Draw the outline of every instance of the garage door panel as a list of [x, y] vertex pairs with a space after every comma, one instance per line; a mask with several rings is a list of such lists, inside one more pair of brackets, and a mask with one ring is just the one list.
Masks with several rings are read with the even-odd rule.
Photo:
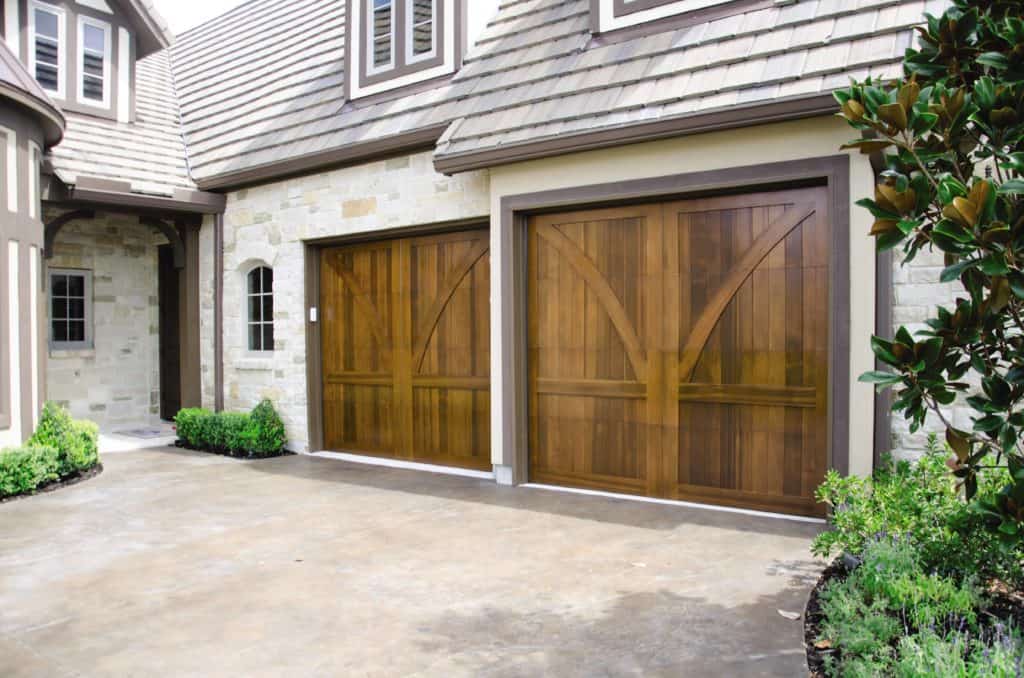
[[409, 460], [490, 469], [489, 371], [490, 367], [488, 231], [482, 230], [383, 241], [325, 250], [322, 256], [322, 350], [323, 354], [325, 442], [328, 448], [392, 456]]
[[[623, 486], [617, 478], [630, 479], [636, 492], [814, 514], [813, 490], [823, 476], [827, 458], [828, 262], [829, 224], [822, 188], [782, 192], [720, 197], [566, 215], [550, 215], [530, 222], [530, 314], [531, 474], [556, 475], [566, 484]], [[631, 420], [623, 411], [591, 404], [598, 394], [629, 403]], [[615, 371], [619, 340], [634, 371]]]
[[332, 449], [360, 450], [380, 454], [390, 453], [394, 447], [392, 437], [393, 425], [390, 377], [385, 375], [388, 385], [379, 386], [327, 383], [324, 388], [324, 407], [325, 439]]
[[489, 386], [474, 391], [470, 389], [415, 387], [414, 392], [414, 405], [413, 416], [415, 457], [437, 463], [478, 468], [490, 465], [490, 427]]
[[648, 433], [646, 406], [643, 400], [614, 398], [541, 394], [537, 396], [536, 415], [531, 423], [534, 434], [532, 469], [539, 474], [570, 475], [595, 480], [599, 477], [613, 478], [617, 481], [636, 481], [641, 486], [646, 476], [646, 437]]

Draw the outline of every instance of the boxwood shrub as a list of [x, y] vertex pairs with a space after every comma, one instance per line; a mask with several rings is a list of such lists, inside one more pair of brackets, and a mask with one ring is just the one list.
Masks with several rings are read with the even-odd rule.
[[33, 435], [24, 446], [0, 451], [0, 499], [29, 493], [48, 483], [70, 478], [93, 468], [99, 464], [98, 443], [98, 427], [92, 422], [72, 419], [67, 411], [54, 403], [46, 403], [37, 428]]
[[199, 450], [256, 457], [272, 456], [283, 452], [286, 441], [284, 424], [269, 400], [264, 400], [249, 413], [215, 412], [200, 408], [189, 408], [181, 410], [174, 419], [179, 439], [188, 447]]

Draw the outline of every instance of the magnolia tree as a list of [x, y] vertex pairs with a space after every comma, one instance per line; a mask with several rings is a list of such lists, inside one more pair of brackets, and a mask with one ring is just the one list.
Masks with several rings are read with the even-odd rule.
[[[892, 338], [872, 337], [873, 352], [889, 369], [863, 375], [860, 380], [895, 389], [894, 411], [902, 412], [913, 432], [921, 428], [929, 411], [945, 424], [947, 441], [955, 456], [949, 463], [968, 495], [1007, 539], [1024, 539], [1024, 304], [1024, 17], [1024, 3], [977, 0], [957, 0], [941, 17], [926, 16], [926, 24], [918, 28], [921, 48], [905, 53], [903, 80], [892, 83], [858, 81], [835, 95], [842, 108], [840, 115], [863, 135], [845, 147], [883, 156], [885, 166], [873, 198], [859, 201], [875, 218], [871, 232], [880, 251], [900, 247], [907, 263], [924, 248], [936, 248], [946, 254], [940, 282], [961, 281], [963, 293], [949, 306], [938, 307], [926, 330], [914, 335], [902, 326]], [[955, 427], [942, 409], [962, 396], [975, 413], [970, 429]], [[998, 494], [977, 495], [981, 471], [1003, 475]]]

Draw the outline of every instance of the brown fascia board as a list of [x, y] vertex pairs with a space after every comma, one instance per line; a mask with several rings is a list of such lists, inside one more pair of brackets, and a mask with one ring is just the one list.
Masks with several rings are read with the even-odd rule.
[[47, 102], [17, 88], [9, 86], [5, 83], [0, 83], [0, 98], [6, 98], [26, 108], [39, 118], [44, 132], [44, 138], [47, 148], [55, 146], [61, 142], [66, 128], [66, 120], [63, 114], [56, 108]]
[[130, 183], [90, 177], [78, 177], [74, 185], [67, 187], [66, 194], [61, 196], [51, 196], [61, 202], [102, 207], [129, 209], [150, 212], [198, 214], [222, 214], [226, 207], [226, 196], [215, 193], [182, 189], [175, 189], [172, 196], [161, 196], [132, 192]]
[[685, 136], [830, 114], [836, 112], [837, 105], [831, 93], [735, 107], [702, 113], [686, 115], [593, 131], [513, 144], [449, 155], [438, 154], [433, 164], [438, 172], [448, 175], [530, 160], [545, 158], [572, 153], [647, 142], [672, 137]]
[[198, 187], [204, 191], [237, 189], [284, 179], [317, 171], [370, 162], [399, 154], [434, 148], [449, 124], [444, 123], [384, 138], [302, 155], [246, 169], [197, 180]]
[[139, 32], [138, 49], [137, 59], [141, 59], [153, 53], [169, 47], [173, 41], [173, 35], [152, 13], [151, 4], [142, 0], [124, 0], [123, 4], [128, 11], [131, 22]]

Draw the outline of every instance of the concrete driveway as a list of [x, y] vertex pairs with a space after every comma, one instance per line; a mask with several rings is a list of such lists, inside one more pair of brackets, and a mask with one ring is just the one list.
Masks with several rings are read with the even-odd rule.
[[169, 448], [106, 455], [103, 475], [62, 491], [0, 506], [0, 673], [7, 678], [31, 676], [795, 676], [805, 675], [800, 621], [787, 620], [778, 611], [800, 611], [821, 566], [807, 555], [816, 525], [522, 488], [502, 488], [485, 481], [359, 465], [305, 456], [246, 463]]

